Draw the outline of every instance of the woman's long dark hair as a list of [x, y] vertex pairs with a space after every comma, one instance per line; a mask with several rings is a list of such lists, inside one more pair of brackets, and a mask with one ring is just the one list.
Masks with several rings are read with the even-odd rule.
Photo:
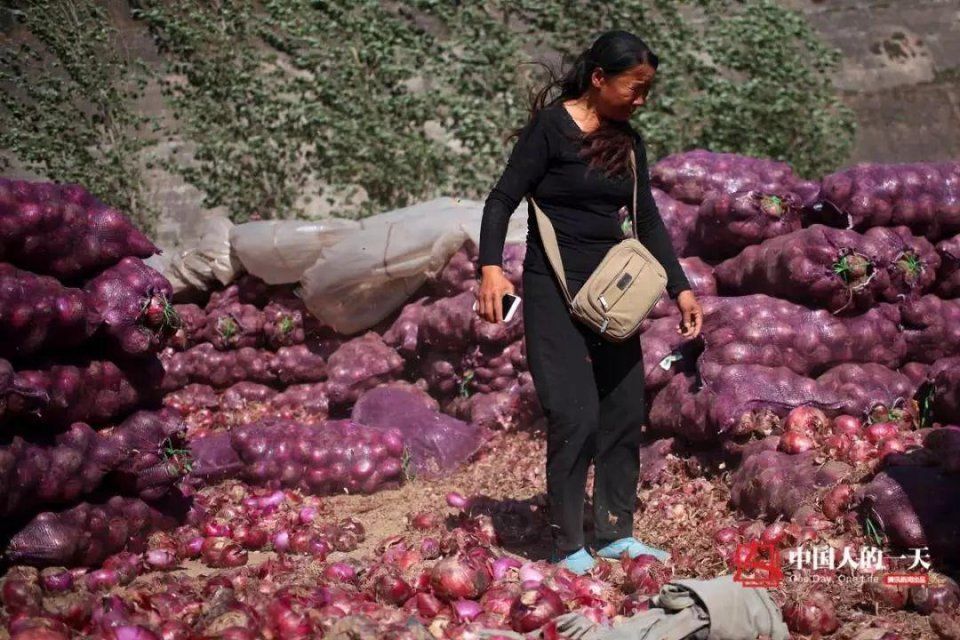
[[[614, 76], [639, 64], [645, 64], [657, 69], [660, 60], [643, 40], [630, 32], [614, 30], [601, 34], [590, 47], [578, 56], [561, 76], [545, 65], [550, 77], [549, 82], [532, 96], [530, 111], [531, 121], [541, 109], [561, 102], [581, 97], [590, 88], [593, 71], [599, 67], [606, 76]], [[629, 123], [601, 119], [600, 127], [583, 138], [582, 153], [591, 168], [597, 168], [610, 175], [629, 175], [629, 159], [634, 143], [634, 132]], [[551, 98], [551, 94], [558, 89], [559, 93]]]

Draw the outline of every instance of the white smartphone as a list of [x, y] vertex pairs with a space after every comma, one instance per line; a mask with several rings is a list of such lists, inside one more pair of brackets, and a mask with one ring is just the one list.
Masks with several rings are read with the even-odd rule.
[[[511, 321], [515, 314], [520, 302], [520, 298], [518, 296], [507, 293], [502, 297], [503, 319], [505, 323]], [[474, 301], [473, 310], [477, 312], [478, 303]]]

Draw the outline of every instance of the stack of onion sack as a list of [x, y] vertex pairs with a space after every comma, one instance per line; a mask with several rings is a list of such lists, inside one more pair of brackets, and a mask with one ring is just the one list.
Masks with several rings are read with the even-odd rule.
[[[160, 411], [162, 368], [156, 354], [179, 326], [169, 282], [141, 261], [157, 252], [156, 247], [119, 212], [104, 205], [79, 186], [0, 180], [0, 359], [0, 516], [0, 541], [8, 556], [29, 562], [48, 554], [74, 562], [95, 562], [104, 553], [120, 551], [151, 533], [150, 520], [138, 520], [137, 530], [106, 532], [107, 516], [93, 516], [101, 511], [136, 512], [169, 511], [176, 484], [189, 466], [183, 442], [184, 425], [178, 416]], [[84, 542], [79, 537], [93, 531], [100, 537]]]

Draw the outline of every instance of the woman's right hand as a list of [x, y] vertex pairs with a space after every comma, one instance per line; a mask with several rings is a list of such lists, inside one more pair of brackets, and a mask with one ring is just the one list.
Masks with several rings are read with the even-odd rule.
[[477, 300], [477, 314], [489, 322], [498, 323], [503, 321], [502, 297], [505, 293], [515, 294], [515, 287], [506, 277], [503, 272], [502, 267], [494, 265], [486, 265], [481, 268], [481, 280]]

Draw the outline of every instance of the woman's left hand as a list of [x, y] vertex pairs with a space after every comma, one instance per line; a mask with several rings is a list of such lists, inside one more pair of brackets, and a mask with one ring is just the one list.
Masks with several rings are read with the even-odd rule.
[[692, 290], [684, 290], [678, 296], [676, 301], [682, 317], [680, 325], [677, 330], [684, 338], [692, 339], [697, 337], [700, 333], [702, 327], [703, 315], [701, 308]]

